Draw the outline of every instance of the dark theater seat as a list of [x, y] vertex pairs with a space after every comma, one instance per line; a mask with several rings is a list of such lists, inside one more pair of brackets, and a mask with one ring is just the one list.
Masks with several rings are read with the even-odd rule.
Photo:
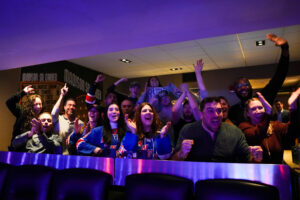
[[6, 178], [5, 187], [4, 185], [3, 195], [2, 199], [7, 200], [38, 200], [47, 199], [48, 194], [48, 190], [54, 170], [53, 168], [37, 165], [26, 165], [22, 166], [11, 166], [8, 171]]
[[10, 165], [4, 163], [0, 163], [0, 199], [2, 199], [1, 196], [2, 193], [3, 195], [5, 181], [7, 174], [7, 173], [9, 169]]
[[198, 181], [195, 186], [196, 199], [199, 200], [212, 200], [210, 199], [219, 200], [275, 200], [279, 200], [279, 192], [277, 188], [273, 186], [261, 183], [244, 180], [230, 179], [212, 179], [206, 180]]
[[112, 182], [112, 176], [104, 172], [99, 171], [90, 169], [78, 169], [68, 169], [57, 171], [54, 175], [52, 187], [52, 198], [50, 199], [57, 200], [103, 200], [107, 199], [108, 195], [108, 189]]
[[193, 182], [191, 180], [181, 177], [163, 174], [151, 173], [146, 173], [144, 174], [135, 174], [127, 176], [125, 180], [125, 194], [127, 200], [185, 200], [192, 199], [193, 196], [194, 186]]

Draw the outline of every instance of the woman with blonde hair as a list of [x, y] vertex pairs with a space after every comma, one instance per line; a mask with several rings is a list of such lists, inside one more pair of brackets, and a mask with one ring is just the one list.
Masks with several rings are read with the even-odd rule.
[[278, 164], [282, 163], [283, 155], [283, 145], [286, 140], [294, 137], [293, 135], [296, 123], [295, 119], [296, 101], [300, 93], [300, 89], [299, 89], [290, 96], [289, 102], [291, 117], [290, 123], [282, 123], [278, 121], [270, 121], [270, 117], [272, 109], [271, 106], [261, 94], [257, 92], [258, 98], [253, 98], [249, 99], [246, 103], [245, 112], [245, 116], [248, 120], [246, 122], [242, 122], [239, 127], [244, 133], [247, 140], [249, 146], [256, 145], [260, 145], [263, 150], [263, 163], [274, 163]]

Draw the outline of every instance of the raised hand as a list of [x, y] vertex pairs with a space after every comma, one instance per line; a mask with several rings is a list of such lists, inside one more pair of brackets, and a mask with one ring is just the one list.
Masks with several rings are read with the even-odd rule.
[[167, 122], [165, 126], [164, 125], [160, 132], [160, 134], [161, 138], [165, 137], [167, 133], [171, 126], [171, 122]]
[[136, 134], [136, 123], [128, 117], [128, 114], [125, 114], [125, 121], [127, 126], [132, 134]]
[[127, 78], [124, 77], [119, 80], [120, 82], [124, 82], [128, 81]]
[[249, 146], [248, 148], [251, 155], [251, 161], [256, 162], [262, 162], [263, 158], [263, 148], [262, 150], [261, 146]]
[[35, 93], [34, 88], [32, 88], [32, 85], [29, 85], [27, 86], [22, 90], [27, 94]]
[[79, 120], [77, 117], [74, 122], [74, 130], [75, 134], [82, 134], [81, 131], [81, 127], [82, 127], [80, 123], [79, 125]]
[[270, 33], [266, 35], [266, 38], [273, 42], [275, 42], [273, 43], [277, 46], [280, 46], [287, 43], [287, 39], [286, 41], [285, 39], [278, 36], [274, 34], [270, 34]]
[[64, 96], [68, 93], [68, 88], [66, 82], [65, 84], [61, 89], [61, 95]]
[[196, 64], [197, 65], [193, 64], [195, 72], [200, 72], [204, 69], [203, 68], [204, 63], [203, 63], [202, 59], [198, 59], [200, 60], [197, 60]]
[[149, 89], [148, 86], [148, 82], [146, 82], [144, 88], [144, 92], [146, 92], [147, 93]]
[[186, 83], [182, 83], [180, 86], [180, 87], [183, 93], [184, 92], [189, 92], [189, 88], [187, 84]]
[[270, 115], [272, 111], [272, 106], [271, 106], [260, 92], [255, 93], [257, 94], [260, 101], [264, 107], [267, 114]]
[[104, 81], [105, 77], [104, 75], [100, 74], [98, 74], [95, 81], [96, 83], [100, 83], [100, 82]]
[[289, 109], [291, 110], [296, 109], [296, 102], [298, 101], [296, 101], [298, 98], [300, 94], [300, 86], [296, 91], [292, 92], [292, 93], [288, 100]]
[[180, 152], [180, 157], [184, 159], [186, 158], [191, 150], [194, 143], [194, 140], [186, 139], [182, 141]]
[[39, 134], [40, 132], [40, 130], [41, 124], [39, 120], [35, 118], [33, 118], [31, 122], [30, 121], [32, 127], [30, 133], [29, 132], [28, 137], [31, 137], [35, 134]]

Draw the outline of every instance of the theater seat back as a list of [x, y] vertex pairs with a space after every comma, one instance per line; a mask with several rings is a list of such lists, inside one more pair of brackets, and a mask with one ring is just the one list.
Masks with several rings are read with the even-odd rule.
[[252, 199], [259, 200], [279, 200], [279, 192], [277, 188], [273, 186], [257, 182], [249, 181], [245, 180], [227, 179], [213, 179], [209, 180], [198, 181], [195, 186], [196, 200], [212, 200], [210, 199], [218, 200], [254, 200]]
[[48, 167], [36, 165], [25, 165], [23, 166], [13, 166], [9, 168], [7, 175], [3, 193], [3, 200], [42, 200], [47, 199], [52, 175], [55, 169]]
[[127, 200], [141, 200], [139, 199], [148, 200], [185, 200], [192, 199], [193, 195], [194, 185], [192, 181], [188, 179], [181, 177], [163, 174], [151, 173], [147, 173], [143, 174], [136, 174], [130, 175], [125, 178], [125, 194]]
[[108, 198], [108, 193], [109, 187], [112, 183], [112, 176], [104, 172], [99, 171], [90, 169], [64, 169], [66, 170], [57, 171], [53, 178], [53, 182], [51, 192], [52, 200], [104, 200]]
[[0, 163], [0, 199], [2, 199], [2, 196], [4, 191], [4, 187], [5, 181], [10, 165], [4, 163]]

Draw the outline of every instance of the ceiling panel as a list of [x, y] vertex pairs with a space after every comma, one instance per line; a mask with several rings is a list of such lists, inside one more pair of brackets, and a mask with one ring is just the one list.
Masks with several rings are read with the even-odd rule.
[[[280, 55], [280, 48], [276, 47], [273, 43], [265, 38], [266, 33], [271, 33], [280, 34], [288, 40], [290, 48], [291, 61], [295, 61], [300, 60], [300, 25], [270, 29], [238, 34], [234, 34], [218, 37], [201, 39], [169, 44], [112, 53], [70, 60], [70, 61], [116, 77], [125, 77], [129, 78], [180, 73], [193, 72], [194, 70], [193, 65], [198, 59], [202, 58], [204, 62], [204, 66], [203, 70], [211, 70], [268, 64], [277, 63]], [[266, 39], [266, 45], [261, 47], [255, 46], [255, 40]], [[126, 64], [119, 61], [120, 58], [126, 58], [132, 61], [132, 63]], [[171, 67], [181, 67], [182, 71], [170, 71]], [[241, 47], [240, 46], [238, 38], [240, 39]], [[243, 56], [244, 52], [245, 60]]]

